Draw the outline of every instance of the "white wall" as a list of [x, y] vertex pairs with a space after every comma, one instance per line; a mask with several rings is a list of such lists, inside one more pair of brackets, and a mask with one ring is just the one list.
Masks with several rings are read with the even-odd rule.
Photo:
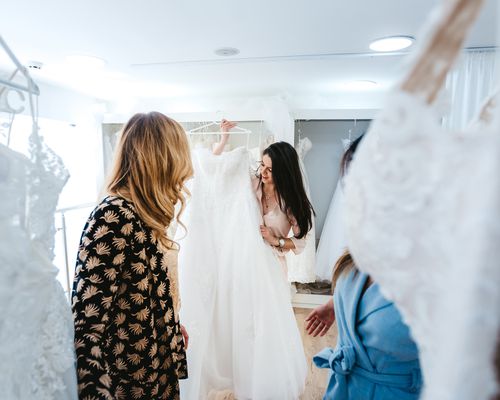
[[131, 98], [109, 103], [108, 111], [104, 116], [104, 123], [124, 123], [136, 112], [160, 111], [180, 122], [194, 122], [220, 120], [222, 118], [238, 121], [263, 121], [267, 130], [274, 135], [276, 139], [294, 143], [294, 121], [298, 119], [319, 118], [326, 115], [328, 119], [353, 118], [361, 112], [362, 116], [357, 118], [373, 118], [376, 110], [381, 109], [385, 96], [385, 92], [380, 90], [374, 91], [352, 91], [338, 92], [328, 96], [320, 95], [306, 95], [285, 93], [273, 96], [247, 97], [181, 97], [174, 99], [151, 98], [147, 99], [135, 99]]
[[341, 140], [348, 137], [350, 129], [353, 140], [366, 131], [369, 124], [368, 120], [357, 120], [354, 126], [354, 120], [324, 120], [304, 121], [298, 120], [295, 127], [296, 137], [300, 136], [309, 138], [312, 143], [312, 149], [306, 154], [304, 162], [310, 185], [311, 199], [316, 212], [316, 237], [319, 238], [322, 230], [325, 219], [338, 179], [340, 161], [344, 151]]
[[57, 133], [50, 131], [50, 127], [45, 128], [41, 125], [41, 135], [50, 136], [50, 144], [63, 159], [72, 176], [65, 189], [60, 207], [68, 207], [96, 200], [102, 183], [102, 164], [101, 123], [105, 104], [99, 100], [79, 93], [75, 91], [44, 83], [38, 83], [40, 90], [40, 95], [38, 100], [39, 108], [39, 118], [43, 121], [51, 120], [58, 125]]

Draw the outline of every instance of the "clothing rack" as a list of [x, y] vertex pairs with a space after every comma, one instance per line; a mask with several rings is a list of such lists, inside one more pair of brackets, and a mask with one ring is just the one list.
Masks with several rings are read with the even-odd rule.
[[[187, 131], [187, 134], [192, 135], [212, 135], [216, 134], [217, 135], [221, 134], [220, 127], [220, 122], [214, 121], [198, 127]], [[252, 132], [251, 130], [239, 127], [240, 126], [235, 126], [227, 133], [231, 135], [236, 134], [251, 134]], [[212, 130], [205, 131], [205, 129], [210, 127], [216, 127], [220, 130]]]
[[[215, 121], [208, 123], [198, 127], [185, 132], [189, 135], [218, 135], [222, 134], [220, 127], [220, 121]], [[236, 126], [226, 133], [230, 135], [246, 135], [246, 148], [250, 147], [249, 146], [251, 130], [237, 126]], [[215, 127], [219, 130], [203, 130], [208, 128], [212, 128]]]
[[[0, 85], [11, 89], [34, 94], [39, 96], [40, 92], [38, 87], [31, 77], [27, 69], [21, 63], [14, 54], [0, 34], [0, 47], [3, 48], [11, 60], [14, 64], [16, 68], [10, 79], [5, 79], [0, 77]], [[21, 72], [27, 81], [27, 85], [23, 85], [16, 82], [12, 80], [18, 71]]]

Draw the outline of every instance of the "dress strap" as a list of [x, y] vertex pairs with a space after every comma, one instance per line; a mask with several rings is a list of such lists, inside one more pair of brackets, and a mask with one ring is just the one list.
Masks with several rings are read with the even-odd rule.
[[484, 4], [484, 0], [454, 0], [443, 3], [442, 15], [427, 41], [421, 48], [420, 53], [416, 55], [418, 61], [411, 69], [409, 74], [401, 86], [403, 91], [422, 96], [428, 105], [433, 103], [447, 75], [460, 51], [462, 45], [469, 30]]

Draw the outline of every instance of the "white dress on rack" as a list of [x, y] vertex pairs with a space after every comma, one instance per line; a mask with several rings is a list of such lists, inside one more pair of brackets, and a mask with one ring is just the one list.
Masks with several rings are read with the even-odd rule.
[[73, 336], [73, 321], [70, 308], [61, 286], [56, 279], [57, 270], [52, 263], [54, 243], [54, 214], [59, 194], [68, 177], [60, 159], [43, 145], [35, 132], [30, 139], [32, 160], [0, 144], [0, 234], [0, 399], [5, 400], [77, 400], [77, 391]]
[[347, 247], [347, 243], [344, 225], [344, 215], [345, 209], [344, 196], [341, 179], [340, 177], [330, 204], [329, 208], [321, 234], [316, 256], [316, 274], [319, 279], [332, 281], [333, 269], [336, 262], [343, 253]]
[[197, 150], [193, 152], [195, 175], [192, 188], [192, 195], [185, 219], [188, 231], [186, 238], [180, 241], [179, 267], [180, 289], [182, 303], [180, 316], [191, 337], [187, 354], [189, 377], [187, 381], [181, 381], [181, 400], [222, 399], [224, 394], [231, 393], [239, 400], [277, 400], [298, 399], [304, 387], [307, 368], [301, 339], [292, 308], [289, 285], [280, 263], [270, 247], [264, 243], [259, 231], [262, 219], [250, 178], [250, 156], [244, 148], [239, 148], [215, 157], [209, 150]]
[[[312, 227], [306, 235], [306, 243], [304, 249], [298, 254], [291, 252], [287, 252], [285, 256], [288, 270], [288, 282], [295, 282], [303, 283], [314, 282], [316, 279], [315, 268], [316, 257], [315, 234], [315, 217], [312, 215]], [[303, 161], [306, 155], [313, 145], [307, 137], [300, 140], [296, 147], [299, 158], [299, 162], [306, 193], [310, 199], [309, 181]]]
[[[389, 97], [385, 106], [360, 145], [345, 180], [348, 244], [358, 267], [372, 276], [380, 285], [384, 295], [395, 302], [418, 344], [424, 380], [423, 399], [456, 400], [489, 400], [496, 390], [493, 360], [500, 330], [500, 178], [500, 109], [498, 105], [489, 124], [459, 132], [444, 132], [434, 109], [416, 96], [402, 91], [395, 91]], [[420, 58], [430, 57], [420, 53]]]

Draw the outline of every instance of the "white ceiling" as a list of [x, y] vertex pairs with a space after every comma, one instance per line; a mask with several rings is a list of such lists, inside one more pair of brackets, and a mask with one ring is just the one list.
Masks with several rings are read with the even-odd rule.
[[[250, 1], [228, 0], [70, 0], [10, 0], [3, 3], [0, 10], [0, 33], [22, 61], [35, 60], [43, 62], [44, 66], [35, 78], [59, 83], [102, 98], [118, 98], [129, 95], [144, 97], [184, 98], [200, 96], [265, 96], [286, 93], [301, 95], [337, 93], [343, 82], [360, 79], [378, 81], [380, 91], [392, 84], [397, 77], [402, 56], [337, 56], [346, 53], [367, 53], [369, 44], [373, 39], [398, 34], [414, 36], [419, 39], [419, 29], [438, 0], [280, 0], [254, 0]], [[489, 0], [466, 43], [468, 47], [494, 46], [498, 0]], [[65, 64], [65, 57], [72, 54], [86, 54], [104, 58], [108, 64], [100, 71], [74, 69]], [[214, 49], [227, 46], [239, 48], [240, 54], [230, 59], [215, 56]]]

